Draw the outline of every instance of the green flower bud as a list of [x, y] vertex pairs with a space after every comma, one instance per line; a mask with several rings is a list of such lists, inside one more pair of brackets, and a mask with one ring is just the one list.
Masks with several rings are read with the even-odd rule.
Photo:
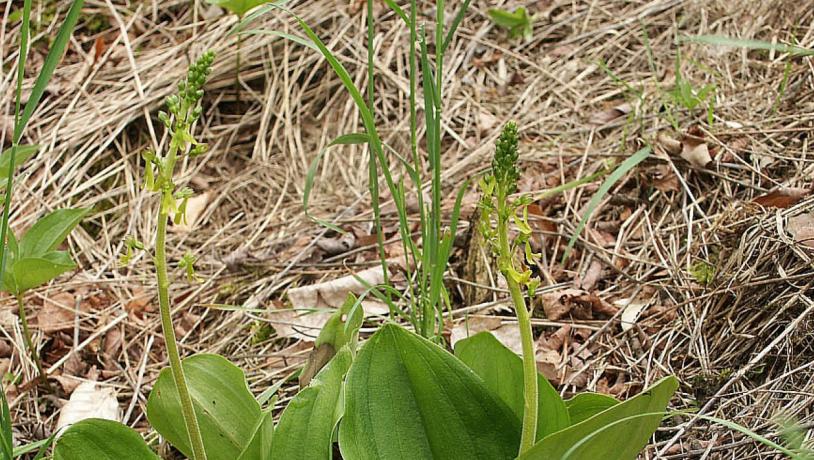
[[518, 148], [519, 138], [516, 123], [510, 120], [505, 126], [496, 144], [495, 154], [492, 163], [492, 168], [493, 174], [498, 184], [508, 193], [513, 193], [516, 189], [516, 185], [520, 175], [517, 165], [519, 155]]

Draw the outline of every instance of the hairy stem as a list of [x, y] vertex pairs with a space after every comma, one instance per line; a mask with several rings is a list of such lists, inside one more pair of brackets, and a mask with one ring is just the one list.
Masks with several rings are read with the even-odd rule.
[[27, 347], [36, 366], [39, 378], [44, 385], [48, 385], [48, 383], [45, 372], [44, 372], [40, 357], [33, 343], [32, 338], [25, 311], [22, 294], [17, 294], [16, 297], [19, 315], [22, 325], [24, 338], [26, 346]]
[[507, 283], [514, 306], [521, 337], [523, 370], [524, 396], [524, 407], [521, 437], [520, 454], [524, 453], [534, 445], [537, 426], [538, 410], [538, 391], [537, 372], [532, 330], [529, 312], [526, 305], [525, 298], [519, 284], [506, 270], [512, 262], [512, 254], [508, 239], [508, 222], [510, 213], [507, 206], [507, 194], [504, 190], [500, 190], [497, 197], [498, 215], [497, 231], [498, 235], [498, 252], [502, 271]]
[[206, 456], [200, 430], [182, 366], [171, 316], [169, 297], [169, 281], [168, 277], [165, 244], [169, 213], [162, 207], [158, 220], [155, 253], [155, 262], [157, 274], [159, 302], [162, 330], [166, 345], [171, 372], [179, 397], [184, 421], [190, 440], [193, 460], [205, 460]]

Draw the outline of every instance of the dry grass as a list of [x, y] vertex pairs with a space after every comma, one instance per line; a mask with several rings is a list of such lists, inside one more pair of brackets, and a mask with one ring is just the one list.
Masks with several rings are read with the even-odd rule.
[[[286, 288], [333, 278], [376, 259], [369, 247], [329, 257], [317, 242], [329, 235], [304, 218], [301, 202], [305, 172], [311, 160], [335, 135], [362, 130], [354, 105], [316, 52], [267, 35], [247, 37], [242, 47], [241, 102], [237, 103], [233, 87], [235, 50], [233, 39], [225, 38], [235, 19], [211, 13], [200, 1], [193, 21], [185, 1], [112, 2], [88, 0], [85, 12], [110, 23], [97, 32], [81, 27], [28, 131], [29, 142], [44, 145], [40, 154], [21, 169], [14, 198], [13, 229], [20, 231], [49, 209], [70, 205], [94, 206], [94, 214], [69, 242], [84, 270], [29, 296], [32, 308], [67, 291], [75, 302], [75, 320], [59, 332], [37, 333], [52, 374], [100, 379], [117, 390], [129, 425], [146, 427], [143, 411], [147, 393], [164, 361], [157, 314], [151, 310], [155, 289], [150, 260], [144, 254], [126, 269], [116, 264], [126, 234], [150, 241], [157, 203], [141, 190], [140, 152], [162, 145], [155, 113], [193, 57], [208, 48], [219, 55], [207, 93], [199, 137], [212, 145], [209, 153], [184, 167], [183, 182], [211, 195], [193, 231], [172, 233], [169, 243], [175, 261], [188, 248], [198, 256], [202, 284], [174, 284], [176, 318], [185, 352], [219, 352], [244, 368], [255, 393], [291, 374], [308, 352], [308, 345], [275, 336], [258, 344], [252, 340], [269, 307], [282, 304]], [[703, 169], [665, 153], [652, 158], [612, 191], [565, 266], [558, 261], [591, 191], [576, 191], [542, 206], [545, 258], [540, 268], [549, 295], [580, 284], [590, 271], [601, 273], [590, 290], [608, 303], [633, 297], [647, 306], [636, 326], [624, 333], [617, 317], [546, 320], [538, 309], [540, 342], [572, 325], [556, 367], [563, 392], [603, 389], [624, 396], [671, 372], [684, 382], [673, 407], [699, 406], [704, 413], [730, 419], [770, 436], [777, 433], [771, 418], [781, 410], [809, 424], [812, 420], [812, 250], [793, 240], [786, 227], [789, 216], [812, 211], [813, 197], [785, 209], [765, 209], [750, 201], [778, 187], [812, 188], [814, 165], [808, 143], [814, 127], [814, 64], [811, 59], [683, 44], [681, 73], [695, 84], [716, 83], [715, 125], [706, 127], [704, 111], [678, 112], [681, 131], [698, 124], [716, 159]], [[814, 45], [814, 11], [803, 1], [654, 0], [630, 2], [543, 0], [525, 3], [537, 17], [533, 42], [510, 41], [486, 18], [484, 2], [475, 2], [448, 54], [444, 160], [449, 194], [467, 177], [486, 167], [501, 123], [515, 118], [524, 136], [525, 189], [537, 190], [589, 173], [606, 157], [626, 156], [662, 132], [678, 137], [661, 108], [661, 89], [672, 84], [676, 51], [674, 35], [716, 34]], [[392, 13], [378, 10], [377, 109], [386, 143], [406, 152], [408, 131], [406, 35]], [[365, 150], [348, 146], [322, 164], [312, 211], [365, 233], [370, 231]], [[37, 439], [51, 431], [67, 394], [45, 395], [22, 385], [34, 376], [8, 299], [2, 309], [3, 364], [22, 380], [11, 390], [13, 414], [20, 439]], [[772, 454], [744, 437], [687, 417], [661, 430], [647, 458], [772, 458]], [[293, 2], [292, 6], [327, 42], [363, 87], [365, 79], [364, 17], [356, 0]], [[17, 28], [6, 24], [0, 36], [2, 115], [11, 115]], [[497, 284], [489, 283], [478, 305], [468, 305], [458, 295], [454, 316], [500, 314], [506, 296]], [[591, 118], [625, 101], [632, 103], [634, 122], [623, 116], [598, 127]], [[468, 247], [461, 247], [450, 280], [489, 282], [465, 270]], [[701, 259], [715, 266], [715, 279], [706, 287], [695, 280], [690, 268]], [[644, 96], [637, 100], [596, 64], [599, 60]], [[284, 16], [269, 16], [263, 24], [268, 29], [298, 32]], [[253, 312], [223, 311], [205, 307], [212, 304], [249, 305]], [[42, 60], [42, 39], [32, 54], [31, 70]], [[40, 26], [40, 37], [47, 37], [57, 26], [53, 20]], [[778, 91], [789, 61], [786, 91]], [[646, 27], [653, 60], [643, 41]], [[97, 57], [93, 42], [106, 45]]]

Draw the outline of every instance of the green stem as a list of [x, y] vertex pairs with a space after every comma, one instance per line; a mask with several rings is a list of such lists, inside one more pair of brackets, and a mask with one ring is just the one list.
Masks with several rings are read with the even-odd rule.
[[39, 354], [34, 346], [25, 311], [22, 294], [16, 294], [19, 315], [22, 325], [25, 343], [36, 366], [39, 378], [44, 385], [48, 385], [47, 378], [43, 368]]
[[[384, 243], [385, 239], [381, 219], [379, 188], [378, 182], [379, 178], [378, 167], [376, 155], [371, 144], [369, 151], [369, 161], [368, 165], [369, 183], [378, 251], [383, 274], [383, 284], [389, 285], [389, 275], [386, 252]], [[366, 13], [367, 39], [367, 88], [366, 92], [369, 111], [375, 122], [375, 20], [372, 0], [368, 0]], [[387, 299], [391, 298], [390, 291], [386, 291]], [[389, 168], [387, 164], [382, 163], [381, 168]]]
[[158, 219], [155, 253], [155, 262], [157, 274], [160, 313], [163, 335], [165, 340], [170, 368], [179, 396], [183, 418], [190, 440], [193, 460], [205, 460], [206, 456], [200, 430], [182, 366], [171, 316], [169, 297], [169, 280], [167, 270], [166, 252], [165, 248], [167, 227], [169, 216], [168, 211], [162, 207]]
[[509, 212], [507, 208], [507, 194], [504, 190], [500, 190], [497, 197], [498, 213], [497, 231], [498, 235], [498, 248], [501, 270], [506, 280], [515, 309], [521, 338], [523, 369], [524, 395], [524, 407], [521, 437], [520, 454], [524, 453], [534, 445], [537, 426], [538, 410], [538, 393], [536, 360], [533, 342], [533, 335], [529, 312], [526, 306], [525, 298], [519, 285], [509, 274], [506, 269], [512, 262], [512, 254], [508, 239], [508, 228]]

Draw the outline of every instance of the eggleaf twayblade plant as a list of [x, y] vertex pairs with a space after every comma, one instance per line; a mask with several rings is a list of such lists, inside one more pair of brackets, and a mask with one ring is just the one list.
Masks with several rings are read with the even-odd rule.
[[182, 365], [171, 317], [166, 249], [167, 226], [171, 218], [177, 223], [183, 220], [187, 201], [192, 194], [189, 188], [178, 189], [174, 181], [174, 174], [177, 161], [181, 155], [196, 156], [206, 151], [206, 144], [198, 143], [192, 135], [192, 127], [202, 113], [200, 102], [203, 96], [203, 87], [214, 59], [214, 53], [206, 52], [191, 66], [186, 77], [178, 86], [178, 94], [168, 97], [166, 103], [169, 112], [159, 112], [159, 118], [171, 136], [166, 153], [149, 152], [144, 155], [146, 161], [145, 188], [160, 195], [160, 200], [154, 251], [161, 321], [172, 377], [176, 387], [193, 459], [201, 460], [206, 458], [200, 430]]
[[[519, 142], [516, 123], [510, 121], [505, 126], [497, 142], [490, 174], [480, 181], [482, 196], [480, 203], [481, 217], [479, 224], [481, 233], [497, 257], [499, 270], [506, 280], [519, 324], [523, 355], [523, 370], [524, 404], [522, 434], [520, 448], [520, 454], [529, 449], [534, 443], [537, 426], [538, 392], [536, 364], [531, 323], [523, 289], [528, 289], [530, 298], [541, 281], [533, 276], [526, 264], [534, 262], [537, 255], [532, 252], [529, 240], [531, 229], [526, 220], [527, 214], [527, 206], [532, 203], [530, 197], [522, 196], [517, 199], [512, 199], [520, 173], [517, 166]], [[509, 241], [509, 227], [513, 221], [521, 233], [514, 241]], [[516, 257], [516, 247], [523, 247], [523, 258]], [[518, 218], [518, 211], [524, 216]]]

